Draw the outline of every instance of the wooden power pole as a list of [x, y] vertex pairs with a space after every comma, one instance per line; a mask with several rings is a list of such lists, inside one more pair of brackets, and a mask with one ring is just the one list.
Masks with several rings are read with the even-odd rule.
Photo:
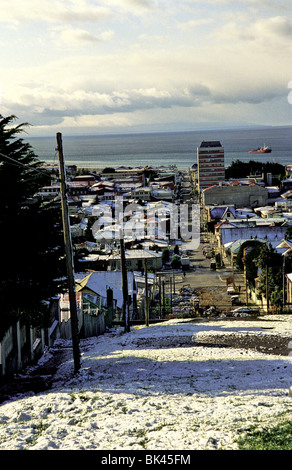
[[57, 148], [59, 160], [59, 168], [60, 188], [63, 226], [65, 249], [67, 273], [69, 294], [71, 326], [75, 374], [80, 368], [80, 352], [79, 348], [78, 325], [77, 307], [75, 285], [74, 271], [73, 254], [71, 236], [68, 205], [67, 192], [66, 178], [64, 160], [63, 155], [62, 136], [61, 132], [56, 134], [57, 142]]
[[121, 267], [122, 282], [123, 296], [123, 312], [125, 332], [129, 332], [130, 330], [129, 319], [129, 304], [128, 300], [129, 296], [128, 291], [128, 282], [126, 265], [125, 254], [125, 250], [123, 237], [121, 231], [120, 233], [120, 243]]
[[149, 325], [149, 305], [148, 288], [148, 274], [147, 265], [147, 261], [148, 260], [144, 259], [144, 266], [145, 284], [145, 321], [147, 328]]

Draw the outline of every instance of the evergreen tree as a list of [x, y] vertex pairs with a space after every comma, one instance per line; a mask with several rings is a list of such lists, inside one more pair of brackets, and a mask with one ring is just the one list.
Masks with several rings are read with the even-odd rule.
[[168, 248], [164, 248], [162, 252], [162, 263], [164, 264], [168, 262], [169, 261], [170, 253], [169, 249]]
[[248, 162], [244, 162], [240, 160], [235, 160], [230, 166], [226, 168], [225, 175], [226, 179], [233, 178], [241, 178], [249, 176], [251, 174], [257, 174], [261, 175], [262, 173], [266, 174], [271, 172], [273, 175], [277, 175], [278, 181], [279, 181], [284, 177], [285, 173], [285, 166], [278, 163], [270, 162], [259, 162], [252, 160]]
[[31, 146], [18, 136], [28, 124], [23, 124], [13, 127], [12, 123], [17, 117], [11, 116], [4, 118], [0, 115], [0, 235], [1, 247], [0, 270], [0, 339], [11, 324], [17, 319], [22, 318], [27, 321], [33, 326], [44, 325], [48, 318], [48, 312], [47, 303], [52, 296], [62, 292], [63, 283], [61, 280], [65, 273], [65, 264], [62, 258], [64, 252], [60, 209], [47, 204], [43, 204], [35, 197], [36, 193], [43, 185], [48, 183], [49, 177], [40, 167], [41, 163], [32, 150]]
[[172, 256], [171, 265], [173, 269], [179, 269], [181, 266], [181, 260], [179, 256], [178, 255], [174, 255]]
[[[236, 264], [239, 268], [243, 270], [245, 264], [246, 272], [246, 277], [250, 287], [254, 288], [255, 280], [257, 273], [257, 266], [255, 263], [255, 259], [257, 259], [261, 252], [263, 245], [264, 244], [256, 239], [250, 239], [241, 244], [240, 248], [237, 254], [236, 260]], [[243, 263], [243, 256], [245, 247], [249, 249], [246, 255]]]
[[267, 294], [266, 289], [268, 283], [268, 293], [269, 299], [272, 304], [277, 304], [282, 303], [282, 294], [283, 270], [283, 259], [281, 255], [275, 251], [276, 250], [269, 244], [263, 245], [257, 258], [256, 264], [261, 270], [259, 291], [266, 296]]

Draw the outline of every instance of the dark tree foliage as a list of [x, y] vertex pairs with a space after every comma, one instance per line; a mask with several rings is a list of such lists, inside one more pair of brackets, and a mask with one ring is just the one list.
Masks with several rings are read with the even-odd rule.
[[251, 286], [254, 285], [254, 279], [257, 273], [257, 268], [260, 268], [260, 274], [259, 278], [260, 282], [259, 287], [259, 293], [266, 295], [267, 293], [267, 284], [268, 286], [270, 304], [277, 305], [282, 305], [283, 293], [283, 275], [288, 272], [291, 272], [292, 266], [292, 258], [288, 256], [285, 258], [272, 247], [271, 244], [262, 243], [257, 245], [254, 245], [252, 250], [247, 254], [245, 261], [247, 278]]
[[17, 117], [11, 116], [4, 118], [0, 115], [0, 236], [1, 244], [0, 267], [0, 339], [11, 324], [17, 319], [22, 318], [33, 326], [44, 325], [48, 318], [48, 302], [52, 296], [62, 292], [62, 278], [65, 273], [65, 264], [62, 258], [64, 252], [60, 209], [48, 205], [42, 205], [35, 195], [39, 188], [48, 183], [48, 176], [39, 168], [41, 163], [33, 152], [31, 146], [18, 136], [28, 124], [23, 124], [13, 127], [12, 123]]
[[[245, 248], [249, 248], [249, 253], [252, 253], [252, 255], [247, 254], [246, 258], [250, 258], [251, 257], [256, 258], [259, 254], [258, 250], [262, 247], [262, 242], [256, 239], [251, 239], [243, 242], [240, 247], [237, 254], [236, 259], [236, 264], [239, 268], [243, 270], [244, 268], [244, 264], [243, 257]], [[246, 259], [245, 262], [246, 264]]]
[[291, 226], [287, 226], [285, 238], [289, 240], [292, 240], [292, 226], [290, 225]]
[[270, 173], [280, 178], [285, 175], [285, 166], [278, 163], [270, 162], [259, 162], [251, 160], [249, 162], [245, 162], [237, 160], [231, 164], [225, 171], [225, 175], [226, 179], [233, 178], [241, 178], [246, 177], [252, 174], [255, 175], [255, 174]]

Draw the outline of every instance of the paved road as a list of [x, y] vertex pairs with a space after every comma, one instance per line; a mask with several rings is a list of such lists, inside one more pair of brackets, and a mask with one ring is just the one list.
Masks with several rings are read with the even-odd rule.
[[[210, 269], [210, 259], [208, 259], [203, 255], [202, 248], [207, 245], [212, 249], [213, 247], [216, 251], [217, 244], [212, 235], [207, 233], [201, 234], [201, 238], [206, 238], [206, 243], [202, 241], [198, 249], [190, 251], [189, 255], [192, 268], [184, 275], [176, 273], [175, 275], [171, 272], [164, 272], [164, 278], [166, 282], [166, 292], [169, 292], [170, 286], [169, 278], [172, 278], [172, 289], [173, 287], [173, 279], [175, 279], [176, 294], [182, 285], [186, 284], [195, 289], [202, 290], [208, 289], [214, 293], [218, 292], [217, 298], [215, 294], [214, 301], [218, 301], [220, 303], [230, 303], [230, 296], [227, 295], [227, 284], [226, 282], [227, 278], [233, 275], [235, 285], [241, 287], [241, 292], [245, 291], [243, 274], [237, 271], [233, 272], [231, 267], [225, 259], [226, 266], [215, 271]], [[182, 184], [183, 191], [181, 193], [181, 202], [185, 201], [192, 202], [196, 202], [198, 201], [190, 197], [192, 186], [189, 175], [186, 173], [183, 179]], [[191, 227], [188, 228], [191, 232]]]
[[[177, 294], [182, 286], [186, 285], [194, 289], [199, 296], [200, 300], [200, 306], [215, 305], [218, 311], [226, 312], [232, 310], [231, 298], [227, 293], [227, 286], [226, 279], [233, 274], [232, 268], [228, 265], [215, 271], [210, 269], [210, 260], [205, 258], [202, 252], [203, 244], [199, 248], [191, 252], [190, 256], [192, 267], [191, 271], [186, 271], [185, 277], [182, 273], [164, 272], [165, 276], [165, 292], [170, 293], [170, 285], [169, 278], [172, 278], [172, 293], [173, 291], [173, 278], [175, 278], [175, 293]], [[243, 274], [235, 271], [235, 285], [242, 285], [242, 293], [244, 290]]]
[[190, 256], [191, 262], [193, 268], [191, 271], [187, 272], [184, 278], [184, 283], [190, 283], [192, 287], [219, 287], [221, 288], [226, 286], [226, 279], [234, 273], [235, 284], [243, 286], [244, 284], [243, 274], [236, 271], [233, 273], [231, 266], [230, 266], [225, 259], [225, 267], [218, 269], [214, 271], [210, 269], [210, 259], [206, 259], [202, 252], [202, 243], [197, 250], [191, 252]]

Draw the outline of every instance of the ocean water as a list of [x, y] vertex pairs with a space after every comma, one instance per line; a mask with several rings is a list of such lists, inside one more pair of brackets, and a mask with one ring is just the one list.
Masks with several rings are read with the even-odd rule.
[[[268, 162], [277, 162], [283, 165], [292, 164], [292, 127], [270, 127], [268, 128], [258, 128], [223, 130], [176, 132], [163, 132], [138, 134], [104, 135], [82, 135], [70, 136], [62, 135], [64, 159], [66, 164], [74, 164], [81, 168], [101, 169], [107, 167], [125, 166], [130, 167], [150, 165], [155, 167], [160, 166], [176, 165], [178, 169], [189, 169], [196, 161], [197, 148], [203, 140], [219, 140], [224, 148], [225, 167], [229, 166], [232, 162], [238, 159], [246, 162], [250, 160]], [[35, 153], [43, 161], [49, 163], [58, 163], [58, 156], [56, 150], [56, 137], [33, 137], [27, 138]], [[248, 154], [249, 150], [263, 146], [264, 144], [272, 148], [272, 154]]]

